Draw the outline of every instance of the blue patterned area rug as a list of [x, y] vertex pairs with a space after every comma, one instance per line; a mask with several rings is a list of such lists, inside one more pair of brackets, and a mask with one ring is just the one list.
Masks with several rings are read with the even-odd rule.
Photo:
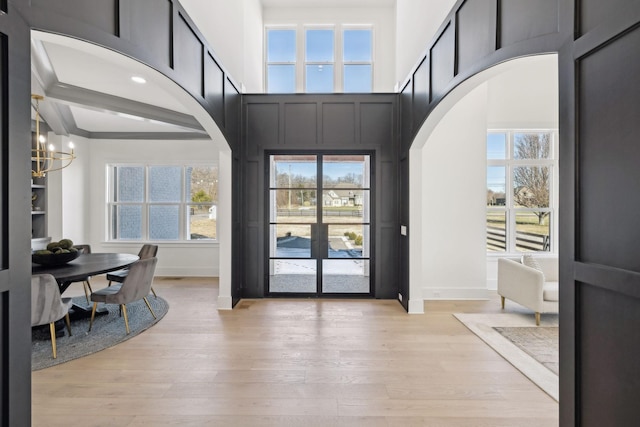
[[[89, 318], [75, 318], [72, 314], [71, 327], [72, 334], [70, 337], [63, 321], [57, 322], [58, 333], [64, 332], [64, 336], [56, 337], [57, 351], [57, 358], [53, 360], [51, 345], [50, 334], [48, 325], [41, 327], [32, 328], [32, 371], [39, 370], [92, 354], [115, 345], [137, 335], [146, 330], [161, 320], [168, 311], [170, 305], [161, 297], [148, 296], [147, 298], [157, 318], [154, 319], [143, 300], [127, 304], [127, 311], [130, 330], [130, 335], [126, 334], [124, 318], [120, 316], [119, 307], [113, 304], [99, 304], [98, 309], [103, 309], [104, 313], [96, 316], [91, 332], [88, 332]], [[84, 296], [72, 298], [75, 305], [91, 310]]]

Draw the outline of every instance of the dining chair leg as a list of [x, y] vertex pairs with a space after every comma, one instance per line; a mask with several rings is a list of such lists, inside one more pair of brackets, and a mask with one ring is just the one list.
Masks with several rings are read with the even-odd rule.
[[83, 282], [83, 287], [85, 295], [86, 300], [89, 305], [89, 293], [88, 291], [86, 282]]
[[153, 287], [151, 287], [151, 291], [153, 294], [156, 299], [157, 297], [157, 295]]
[[157, 318], [150, 305], [146, 297], [143, 297], [143, 299], [151, 313], [154, 318], [154, 319], [158, 319]]
[[91, 331], [92, 325], [94, 320], [98, 302], [94, 302], [92, 310], [92, 312], [90, 320], [89, 331]]
[[53, 358], [56, 359], [57, 357], [56, 338], [55, 323], [51, 321], [50, 325], [50, 329], [51, 341]]
[[69, 334], [70, 337], [72, 334], [71, 330], [70, 321], [69, 313], [67, 312], [65, 315], [65, 321]]
[[[85, 287], [85, 295], [87, 295], [87, 290], [87, 288], [89, 292], [88, 293], [90, 294], [93, 292], [91, 286], [90, 282], [87, 278], [87, 280], [83, 282], [83, 286]], [[87, 302], [89, 302], [88, 299]]]
[[130, 333], [128, 321], [127, 311], [126, 308], [126, 304], [121, 304], [121, 308], [124, 316], [125, 326], [127, 335]]

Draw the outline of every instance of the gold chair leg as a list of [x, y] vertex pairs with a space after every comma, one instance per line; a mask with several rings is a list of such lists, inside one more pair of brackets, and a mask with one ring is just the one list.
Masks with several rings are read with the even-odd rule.
[[540, 312], [536, 312], [535, 314], [536, 326], [539, 326], [540, 324], [540, 316], [541, 316]]
[[127, 336], [130, 333], [128, 321], [127, 311], [126, 308], [126, 304], [121, 304], [121, 307], [124, 317], [125, 324]]
[[503, 296], [501, 296], [501, 306], [503, 310], [505, 307], [505, 297]]
[[[92, 292], [92, 289], [90, 283], [90, 282], [87, 278], [87, 280], [83, 282], [83, 286], [85, 291], [85, 295], [87, 299], [87, 303], [89, 303], [89, 294], [93, 293]], [[88, 293], [87, 291], [88, 288]]]
[[97, 307], [98, 302], [94, 302], [92, 310], [92, 312], [90, 320], [89, 331], [91, 331], [92, 326], [94, 319]]
[[154, 318], [154, 319], [158, 319], [157, 318], [150, 305], [146, 297], [143, 297], [143, 299], [151, 313]]
[[157, 297], [157, 295], [153, 287], [151, 287], [151, 291], [153, 294], [156, 299]]
[[89, 293], [88, 291], [86, 282], [83, 282], [83, 287], [85, 295], [86, 300], [88, 304], [90, 303], [89, 298]]
[[50, 325], [50, 329], [51, 341], [53, 357], [55, 360], [57, 357], [56, 338], [55, 323], [51, 321]]
[[70, 321], [69, 313], [67, 312], [65, 315], [65, 321], [69, 334], [70, 337], [72, 334], [71, 330]]

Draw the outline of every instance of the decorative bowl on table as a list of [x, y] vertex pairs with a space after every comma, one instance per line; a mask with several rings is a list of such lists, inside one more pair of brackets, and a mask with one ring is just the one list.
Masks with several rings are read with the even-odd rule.
[[53, 242], [48, 244], [46, 249], [36, 251], [32, 253], [32, 262], [44, 266], [52, 267], [64, 265], [78, 257], [82, 253], [82, 249], [75, 248], [72, 241], [68, 239], [64, 239], [59, 242]]
[[50, 267], [63, 265], [75, 259], [80, 255], [81, 251], [77, 251], [73, 252], [56, 253], [46, 254], [42, 254], [32, 253], [32, 262], [44, 266], [48, 266]]

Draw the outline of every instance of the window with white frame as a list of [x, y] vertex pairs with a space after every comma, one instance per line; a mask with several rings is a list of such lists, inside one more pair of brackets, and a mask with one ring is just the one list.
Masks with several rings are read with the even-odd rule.
[[[318, 93], [346, 92], [353, 93], [370, 93], [373, 88], [373, 30], [371, 26], [300, 26], [300, 29], [279, 27], [265, 28], [265, 62], [266, 92], [271, 93], [293, 93], [297, 92]], [[298, 37], [301, 48], [298, 48]]]
[[216, 166], [204, 165], [158, 165], [119, 164], [108, 166], [108, 235], [110, 240], [127, 241], [180, 241], [216, 239], [218, 171]]
[[267, 93], [296, 93], [296, 29], [279, 28], [277, 29], [269, 29], [266, 33], [266, 71]]
[[366, 93], [372, 91], [373, 68], [372, 31], [370, 28], [349, 28], [343, 30], [343, 92], [348, 93]]
[[556, 217], [553, 195], [557, 188], [555, 176], [557, 165], [555, 150], [557, 132], [553, 130], [509, 130], [507, 131], [490, 131], [487, 135], [487, 200], [486, 205], [487, 251], [512, 253], [521, 252], [542, 252], [555, 251], [554, 245], [557, 240], [553, 234]]
[[334, 92], [334, 84], [335, 40], [333, 28], [326, 28], [322, 29], [305, 29], [305, 93], [330, 93]]

